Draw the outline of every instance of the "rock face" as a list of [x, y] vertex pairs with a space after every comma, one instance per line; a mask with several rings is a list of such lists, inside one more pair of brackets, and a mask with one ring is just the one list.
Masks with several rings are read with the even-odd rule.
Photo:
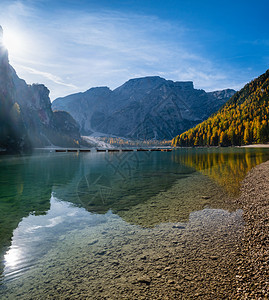
[[203, 90], [194, 89], [192, 82], [175, 82], [155, 76], [142, 78], [132, 79], [112, 91], [108, 87], [93, 88], [83, 93], [79, 93], [56, 99], [52, 104], [52, 109], [56, 109], [64, 110], [70, 113], [79, 124], [82, 135], [88, 135], [94, 132], [99, 132], [107, 134], [136, 139], [169, 139], [204, 120], [222, 106], [236, 91], [230, 89], [207, 93]]
[[30, 146], [29, 141], [27, 138], [26, 129], [22, 121], [19, 105], [15, 101], [15, 85], [12, 79], [12, 70], [10, 67], [8, 60], [8, 54], [6, 49], [3, 44], [3, 31], [0, 25], [0, 151], [16, 152], [22, 150], [27, 150]]
[[22, 152], [30, 149], [33, 147], [40, 147], [53, 145], [62, 146], [77, 146], [81, 141], [78, 125], [72, 117], [66, 112], [53, 112], [51, 108], [51, 104], [49, 96], [49, 91], [44, 85], [40, 84], [27, 85], [26, 82], [18, 77], [15, 71], [9, 63], [7, 50], [3, 44], [3, 31], [0, 25], [0, 150], [8, 152]]

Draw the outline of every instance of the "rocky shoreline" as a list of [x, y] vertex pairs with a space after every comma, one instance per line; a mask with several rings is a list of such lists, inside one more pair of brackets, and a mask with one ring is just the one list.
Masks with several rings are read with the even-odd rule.
[[236, 275], [237, 285], [237, 299], [269, 299], [269, 211], [269, 161], [268, 161], [256, 167], [249, 172], [242, 184], [240, 197], [235, 200], [243, 209], [243, 218], [245, 223], [244, 230], [244, 235], [242, 242], [239, 246], [241, 250], [237, 263], [238, 267], [238, 274]]

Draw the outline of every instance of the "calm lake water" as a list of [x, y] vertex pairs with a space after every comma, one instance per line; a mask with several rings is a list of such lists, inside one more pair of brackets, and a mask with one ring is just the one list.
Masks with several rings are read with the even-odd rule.
[[251, 168], [269, 159], [269, 149], [250, 149], [227, 148], [223, 149], [186, 149], [169, 152], [93, 153], [37, 153], [30, 156], [16, 156], [0, 157], [0, 299], [64, 299], [68, 298], [95, 299], [127, 299], [144, 298], [161, 299], [169, 295], [182, 295], [186, 298], [196, 295], [210, 298], [212, 290], [225, 298], [232, 287], [233, 267], [233, 255], [236, 256], [236, 246], [241, 237], [243, 224], [241, 207], [235, 207], [230, 199], [238, 196], [240, 183]]

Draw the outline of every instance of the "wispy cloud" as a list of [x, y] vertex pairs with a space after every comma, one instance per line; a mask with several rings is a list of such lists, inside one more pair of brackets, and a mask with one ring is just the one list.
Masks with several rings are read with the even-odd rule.
[[46, 72], [39, 71], [35, 69], [29, 67], [23, 66], [20, 67], [22, 68], [28, 72], [35, 75], [39, 75], [42, 76], [47, 79], [57, 84], [72, 88], [77, 89], [78, 87], [72, 84], [70, 84], [63, 82], [63, 80], [59, 77], [50, 73]]
[[[15, 26], [17, 31], [27, 33], [29, 49], [14, 56], [10, 50], [10, 58], [12, 63], [20, 76], [30, 82], [39, 81], [46, 84], [51, 91], [52, 98], [87, 89], [93, 86], [101, 86], [106, 85], [112, 88], [116, 87], [133, 77], [152, 75], [159, 75], [172, 80], [193, 80], [196, 87], [211, 90], [228, 87], [232, 87], [230, 77], [232, 70], [221, 68], [208, 58], [199, 53], [199, 45], [192, 41], [188, 41], [188, 33], [190, 29], [180, 23], [174, 24], [161, 20], [154, 16], [121, 13], [117, 11], [85, 12], [81, 10], [75, 10], [71, 11], [63, 9], [54, 11], [43, 11], [34, 6], [33, 1], [27, 1], [25, 5], [22, 1], [4, 2], [0, 15], [4, 27]], [[238, 80], [233, 85], [238, 85]]]
[[245, 44], [260, 45], [269, 46], [269, 40], [267, 39], [256, 39], [254, 40], [246, 40], [241, 42]]

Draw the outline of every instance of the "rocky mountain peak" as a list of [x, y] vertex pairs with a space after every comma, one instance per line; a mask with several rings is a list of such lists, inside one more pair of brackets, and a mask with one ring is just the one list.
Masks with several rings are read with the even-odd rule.
[[[229, 94], [227, 91], [214, 93], [207, 93], [203, 90], [194, 89], [193, 81], [179, 82], [175, 82], [171, 80], [167, 80], [158, 76], [150, 76], [146, 77], [130, 79], [125, 83], [107, 94], [100, 95], [100, 92], [108, 90], [101, 88], [89, 89], [87, 92], [56, 99], [52, 104], [53, 110], [64, 110], [70, 113], [79, 124], [81, 132], [85, 135], [95, 132], [136, 139], [169, 139], [202, 121], [222, 106], [228, 99]], [[98, 95], [94, 94], [98, 91]]]
[[230, 89], [225, 89], [223, 90], [215, 91], [207, 93], [209, 94], [215, 97], [216, 97], [216, 99], [230, 98], [231, 97], [234, 95], [234, 90]]
[[34, 107], [37, 109], [41, 109], [45, 111], [50, 111], [51, 109], [51, 102], [49, 96], [50, 91], [49, 90], [45, 85], [41, 84], [34, 84], [30, 86], [31, 91], [33, 95], [33, 99]]
[[148, 89], [153, 89], [165, 82], [167, 81], [165, 79], [158, 76], [147, 76], [149, 77], [135, 78], [131, 79], [126, 82], [121, 86], [115, 89], [114, 91], [116, 92], [120, 92], [124, 91], [125, 93], [126, 91], [128, 92], [132, 90], [141, 91], [150, 90]]
[[175, 82], [171, 80], [167, 80], [161, 77], [157, 76], [148, 76], [146, 77], [136, 78], [128, 80], [128, 81], [121, 86], [114, 90], [116, 92], [121, 92], [119, 93], [126, 92], [133, 91], [135, 90], [136, 92], [141, 91], [139, 92], [144, 92], [158, 88], [161, 86], [166, 86], [172, 88], [177, 88], [177, 90], [186, 91], [190, 91], [194, 90], [194, 86], [192, 81], [188, 81], [184, 82], [178, 81]]
[[157, 83], [165, 81], [165, 79], [159, 76], [148, 76], [144, 77], [141, 77], [130, 79], [124, 84], [134, 84], [147, 82], [150, 83], [154, 83], [158, 82]]
[[112, 92], [111, 91], [108, 87], [104, 86], [102, 87], [95, 87], [91, 88], [84, 93], [89, 94], [96, 96], [101, 95], [108, 93]]

